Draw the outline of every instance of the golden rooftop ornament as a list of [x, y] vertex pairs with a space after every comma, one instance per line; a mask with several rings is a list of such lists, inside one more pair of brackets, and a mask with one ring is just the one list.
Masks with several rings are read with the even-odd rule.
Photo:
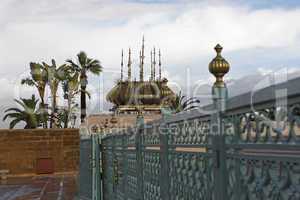
[[[161, 72], [162, 68], [161, 63], [161, 52], [155, 48], [151, 49], [150, 56], [150, 63], [151, 71], [150, 80], [145, 80], [144, 74], [145, 60], [145, 41], [144, 36], [142, 42], [142, 47], [139, 52], [138, 57], [139, 55], [140, 79], [136, 80], [132, 73], [133, 72], [132, 53], [129, 47], [128, 60], [128, 78], [125, 82], [125, 77], [123, 75], [125, 65], [123, 56], [122, 52], [121, 63], [121, 80], [123, 79], [124, 81], [121, 81], [110, 90], [107, 95], [107, 100], [114, 104], [114, 108], [116, 113], [132, 113], [137, 112], [136, 108], [140, 109], [144, 112], [148, 112], [161, 113], [161, 107], [169, 105], [175, 100], [175, 93], [167, 86], [168, 80], [162, 77]], [[156, 64], [158, 64], [158, 68], [156, 71]], [[156, 72], [158, 76], [156, 80]]]
[[229, 72], [230, 67], [229, 63], [221, 56], [222, 46], [219, 44], [217, 44], [215, 48], [214, 48], [217, 53], [216, 57], [210, 62], [209, 66], [209, 70], [216, 78], [216, 83], [215, 81], [214, 85], [220, 87], [224, 87], [225, 85], [224, 81], [223, 80], [224, 75]]

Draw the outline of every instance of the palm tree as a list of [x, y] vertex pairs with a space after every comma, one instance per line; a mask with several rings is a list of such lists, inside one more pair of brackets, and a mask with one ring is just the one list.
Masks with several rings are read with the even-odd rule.
[[21, 122], [25, 122], [26, 124], [24, 128], [27, 129], [31, 129], [36, 128], [39, 126], [40, 116], [39, 110], [35, 107], [37, 107], [38, 99], [37, 100], [33, 94], [31, 98], [32, 99], [27, 99], [21, 98], [21, 100], [14, 99], [16, 100], [13, 100], [23, 108], [22, 110], [18, 108], [10, 108], [6, 110], [5, 111], [6, 115], [4, 116], [3, 121], [4, 121], [8, 118], [14, 118], [10, 123], [9, 127], [11, 129], [15, 127], [15, 125]]
[[24, 84], [31, 86], [35, 86], [37, 88], [39, 96], [41, 101], [40, 105], [41, 115], [42, 119], [41, 119], [44, 128], [47, 128], [47, 121], [48, 115], [45, 104], [45, 91], [48, 78], [48, 73], [45, 67], [42, 65], [38, 63], [31, 62], [30, 65], [30, 72], [31, 76], [30, 78], [22, 79], [21, 82], [22, 86]]
[[76, 71], [80, 74], [79, 77], [80, 84], [81, 90], [81, 116], [81, 122], [84, 122], [84, 120], [86, 116], [86, 88], [88, 83], [88, 79], [87, 74], [89, 72], [96, 75], [99, 75], [102, 70], [102, 67], [99, 60], [88, 58], [85, 52], [83, 52], [83, 51], [78, 54], [77, 55], [77, 63], [79, 64], [76, 64], [71, 60], [70, 59], [66, 61], [73, 67], [73, 69]]
[[76, 95], [80, 92], [79, 88], [80, 84], [78, 77], [79, 77], [79, 73], [77, 72], [72, 73], [67, 73], [67, 74], [64, 81], [62, 82], [62, 86], [64, 94], [64, 99], [66, 99], [68, 103], [67, 107], [64, 111], [64, 116], [63, 114], [62, 116], [60, 112], [60, 117], [61, 117], [65, 120], [61, 120], [60, 118], [60, 121], [64, 121], [64, 128], [67, 128], [71, 117], [76, 108], [76, 106], [72, 106], [75, 104], [75, 100], [74, 99]]
[[57, 113], [57, 93], [58, 87], [60, 82], [64, 80], [66, 75], [65, 75], [67, 66], [68, 65], [64, 64], [60, 66], [58, 68], [54, 59], [51, 60], [51, 65], [46, 64], [48, 63], [43, 62], [43, 65], [48, 75], [48, 81], [47, 79], [50, 88], [51, 94], [51, 109], [50, 124], [50, 128], [54, 127], [53, 126], [55, 117]]
[[170, 107], [173, 112], [178, 113], [184, 111], [188, 111], [199, 107], [200, 100], [199, 100], [194, 97], [193, 97], [186, 99], [186, 96], [182, 95], [181, 90], [178, 95], [177, 93], [175, 97], [175, 98]]

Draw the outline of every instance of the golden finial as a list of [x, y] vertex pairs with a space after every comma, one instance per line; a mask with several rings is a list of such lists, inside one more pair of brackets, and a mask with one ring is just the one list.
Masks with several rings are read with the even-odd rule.
[[155, 80], [156, 72], [156, 68], [155, 70], [156, 66], [156, 53], [155, 48], [154, 46], [153, 57], [153, 80]]
[[123, 49], [122, 48], [121, 61], [121, 81], [123, 81], [123, 72], [124, 60], [123, 55], [124, 57], [123, 53]]
[[128, 65], [128, 81], [131, 81], [131, 63], [132, 65], [131, 56], [131, 49], [129, 48], [128, 63], [127, 67]]
[[219, 44], [217, 44], [214, 49], [217, 53], [216, 57], [209, 63], [209, 70], [216, 78], [216, 83], [215, 81], [214, 85], [220, 87], [224, 87], [225, 85], [224, 81], [223, 80], [224, 75], [229, 72], [230, 67], [229, 63], [221, 56], [222, 49], [223, 49], [221, 45]]
[[159, 80], [161, 80], [161, 51], [159, 48]]

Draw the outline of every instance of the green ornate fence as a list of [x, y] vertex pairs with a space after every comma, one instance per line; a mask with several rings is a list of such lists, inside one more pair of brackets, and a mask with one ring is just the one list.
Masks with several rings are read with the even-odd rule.
[[81, 138], [80, 143], [80, 169], [79, 180], [80, 183], [79, 188], [79, 195], [80, 199], [87, 200], [92, 199], [92, 173], [91, 157], [92, 155], [92, 141], [90, 137], [85, 137], [87, 138]]
[[213, 104], [192, 112], [179, 114], [146, 124], [143, 123], [143, 117], [139, 115], [137, 126], [102, 138], [97, 151], [101, 153], [101, 167], [95, 171], [101, 175], [101, 184], [98, 182], [98, 188], [104, 200], [226, 200], [300, 200], [300, 194], [300, 78], [287, 81], [258, 91], [227, 99], [227, 89], [222, 79], [229, 65], [221, 56], [221, 47], [216, 46], [217, 56], [209, 66], [211, 72], [215, 75], [217, 80], [213, 87]]
[[[223, 134], [213, 134], [210, 114], [201, 114], [196, 111], [153, 123], [138, 126], [120, 133], [105, 137], [102, 141], [103, 167], [103, 192], [105, 200], [126, 199], [150, 200], [161, 199], [165, 200], [182, 199], [186, 200], [199, 199], [209, 200], [213, 199], [224, 200], [229, 199], [238, 200], [243, 199], [247, 200], [266, 199], [275, 200], [279, 199], [285, 200], [300, 199], [300, 117], [300, 88], [294, 89], [295, 85], [300, 84], [299, 78], [277, 86], [279, 89], [286, 88], [288, 93], [286, 105], [282, 105], [270, 94], [268, 99], [263, 97], [264, 93], [275, 92], [271, 87], [258, 92], [251, 105], [247, 101], [249, 94], [233, 98], [228, 101], [228, 111], [222, 115]], [[237, 104], [237, 99], [244, 100]], [[232, 103], [239, 106], [234, 107]]]
[[79, 188], [78, 199], [83, 200], [102, 200], [102, 185], [101, 176], [102, 172], [101, 163], [101, 154], [100, 150], [101, 144], [101, 135], [92, 134], [94, 135], [83, 135], [80, 140], [80, 159]]

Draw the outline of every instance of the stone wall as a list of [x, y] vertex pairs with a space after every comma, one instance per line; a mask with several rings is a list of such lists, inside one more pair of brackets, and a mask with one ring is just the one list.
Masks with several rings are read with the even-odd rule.
[[35, 174], [39, 173], [37, 167], [39, 159], [47, 159], [51, 161], [54, 172], [73, 172], [78, 170], [79, 162], [79, 144], [80, 138], [78, 129], [36, 129], [28, 130], [20, 129], [10, 130], [4, 129], [0, 131], [0, 169], [7, 169], [10, 171], [9, 175], [16, 175]]

